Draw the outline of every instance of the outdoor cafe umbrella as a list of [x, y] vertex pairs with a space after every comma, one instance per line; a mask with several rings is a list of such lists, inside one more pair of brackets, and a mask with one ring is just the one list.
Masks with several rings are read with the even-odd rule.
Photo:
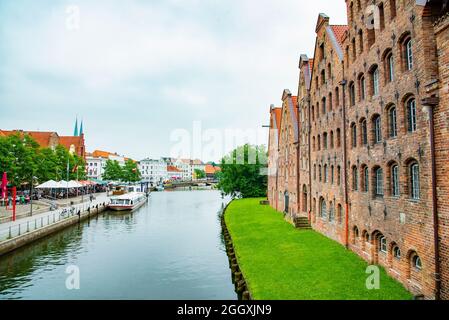
[[68, 188], [79, 188], [84, 187], [81, 184], [76, 181], [72, 181], [74, 180], [70, 181], [69, 181], [67, 185], [68, 185]]
[[51, 180], [37, 186], [36, 188], [39, 189], [51, 189], [60, 188], [60, 184], [58, 182]]

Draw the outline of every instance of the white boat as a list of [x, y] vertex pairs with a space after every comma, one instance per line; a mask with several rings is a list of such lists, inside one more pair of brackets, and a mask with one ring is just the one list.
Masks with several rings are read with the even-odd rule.
[[112, 197], [109, 204], [109, 209], [116, 211], [133, 211], [139, 208], [146, 203], [147, 197], [145, 193], [137, 192], [128, 193], [118, 196]]
[[158, 185], [156, 188], [157, 191], [164, 191], [165, 189], [163, 185]]

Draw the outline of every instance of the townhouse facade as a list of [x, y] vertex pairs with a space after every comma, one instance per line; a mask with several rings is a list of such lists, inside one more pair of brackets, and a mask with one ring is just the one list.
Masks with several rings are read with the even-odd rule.
[[[327, 15], [320, 14], [316, 26], [316, 42], [313, 59], [301, 54], [297, 104], [298, 116], [298, 186], [295, 191], [300, 194], [296, 207], [296, 215], [308, 218], [313, 228], [344, 245], [370, 263], [380, 265], [414, 294], [429, 299], [449, 299], [448, 201], [449, 197], [449, 143], [449, 108], [448, 1], [385, 0], [380, 1], [346, 0], [348, 25], [330, 25]], [[269, 145], [269, 167], [268, 198], [272, 206], [281, 211], [287, 207], [274, 196], [273, 190], [282, 190], [285, 182], [282, 177], [282, 161], [273, 161], [276, 156], [282, 159], [282, 148], [291, 140], [280, 133], [277, 140], [273, 131], [276, 114], [271, 110], [271, 125]]]
[[153, 185], [158, 185], [164, 182], [169, 179], [168, 178], [167, 163], [162, 159], [152, 159], [148, 158], [140, 161], [139, 164], [139, 170], [141, 174], [143, 182], [147, 182]]

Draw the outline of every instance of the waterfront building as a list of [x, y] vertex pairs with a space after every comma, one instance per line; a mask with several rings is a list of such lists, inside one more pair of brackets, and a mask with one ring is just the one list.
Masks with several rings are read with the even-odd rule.
[[35, 131], [13, 130], [0, 130], [0, 136], [9, 136], [15, 134], [24, 135], [28, 135], [34, 139], [38, 143], [41, 148], [49, 148], [54, 150], [58, 145], [65, 147], [68, 151], [84, 159], [86, 155], [85, 140], [84, 131], [79, 132], [77, 129], [77, 135], [71, 136], [60, 136], [57, 132], [47, 131]]
[[[320, 14], [315, 28], [316, 40], [313, 59], [301, 54], [298, 94], [299, 164], [297, 193], [301, 193], [296, 210], [298, 215], [307, 216], [314, 229], [341, 243], [370, 263], [380, 265], [415, 295], [421, 295], [428, 299], [449, 298], [449, 210], [447, 205], [449, 200], [448, 158], [449, 152], [448, 90], [449, 40], [448, 1], [386, 1], [373, 3], [347, 0], [348, 26], [330, 25], [327, 15]], [[272, 108], [269, 147], [269, 172], [281, 172], [288, 156], [283, 156], [281, 146], [288, 146], [292, 138], [287, 135], [272, 133], [276, 116]], [[279, 210], [285, 210], [278, 196], [285, 182], [279, 176], [269, 177], [268, 196], [271, 205]]]
[[153, 185], [158, 185], [169, 179], [168, 178], [167, 163], [162, 159], [152, 159], [148, 158], [140, 161], [139, 164], [139, 168], [142, 178], [142, 182], [148, 182]]
[[127, 161], [131, 159], [120, 155], [119, 154], [101, 150], [96, 150], [86, 155], [86, 170], [88, 178], [102, 180], [107, 160], [116, 161], [123, 167]]
[[276, 108], [273, 104], [270, 107], [270, 117], [268, 151], [268, 190], [267, 195], [270, 203], [275, 209], [280, 211], [279, 204], [278, 182], [279, 150], [279, 142], [280, 126], [282, 118], [282, 108]]
[[168, 179], [174, 181], [183, 179], [183, 174], [182, 170], [181, 170], [175, 166], [171, 165], [168, 165], [167, 167], [167, 171]]

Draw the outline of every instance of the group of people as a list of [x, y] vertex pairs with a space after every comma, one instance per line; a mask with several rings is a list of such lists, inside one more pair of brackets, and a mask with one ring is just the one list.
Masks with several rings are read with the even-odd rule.
[[[29, 194], [25, 194], [23, 193], [17, 195], [15, 201], [17, 206], [18, 205], [25, 205], [30, 203], [31, 201]], [[11, 207], [13, 204], [13, 198], [11, 194], [10, 193], [7, 197], [3, 198], [0, 199], [1, 206], [7, 206]]]

